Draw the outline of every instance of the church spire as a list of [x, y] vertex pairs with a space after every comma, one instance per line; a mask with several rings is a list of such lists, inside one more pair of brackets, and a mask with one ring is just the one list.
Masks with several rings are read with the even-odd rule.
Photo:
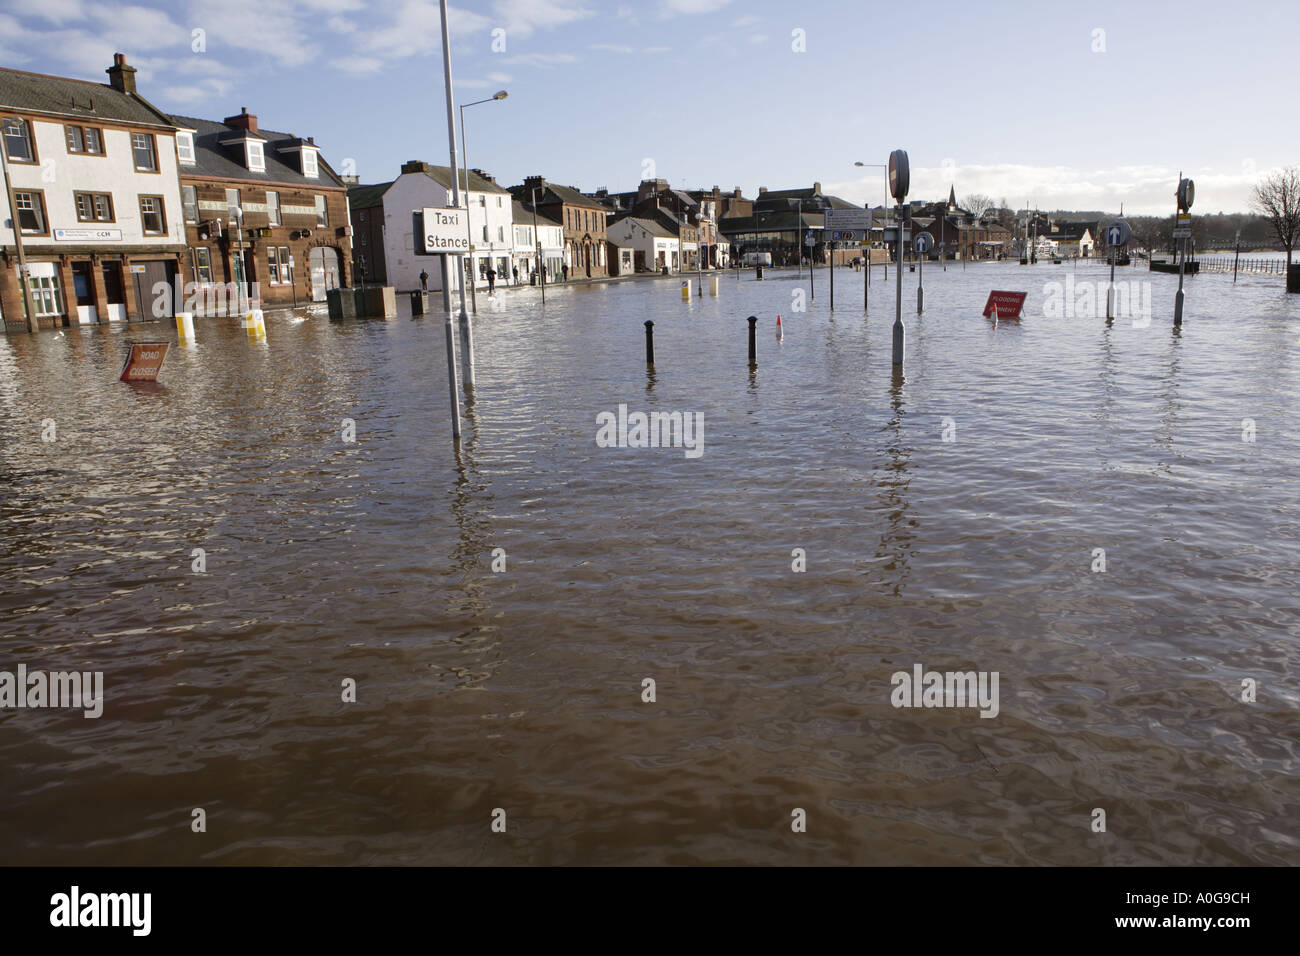
[[948, 200], [948, 204], [950, 208], [956, 208], [957, 205], [955, 197], [955, 188], [950, 184], [950, 195]]

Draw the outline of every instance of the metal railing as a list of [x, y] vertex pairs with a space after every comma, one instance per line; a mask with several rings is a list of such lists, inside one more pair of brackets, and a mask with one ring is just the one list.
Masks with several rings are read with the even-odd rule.
[[[1253, 274], [1286, 275], [1286, 260], [1282, 258], [1273, 259], [1245, 258], [1236, 259], [1236, 271], [1240, 274]], [[1201, 272], [1234, 273], [1234, 256], [1215, 256], [1207, 257], [1201, 256], [1199, 259]]]

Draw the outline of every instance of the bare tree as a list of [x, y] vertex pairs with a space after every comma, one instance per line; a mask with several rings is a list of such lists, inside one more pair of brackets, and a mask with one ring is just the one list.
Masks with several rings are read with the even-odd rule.
[[1292, 253], [1300, 227], [1300, 169], [1292, 165], [1267, 176], [1251, 190], [1250, 206], [1268, 221], [1286, 252], [1288, 269], [1291, 265]]
[[990, 196], [980, 193], [975, 193], [963, 197], [962, 206], [978, 220], [986, 213], [995, 206], [995, 202]]

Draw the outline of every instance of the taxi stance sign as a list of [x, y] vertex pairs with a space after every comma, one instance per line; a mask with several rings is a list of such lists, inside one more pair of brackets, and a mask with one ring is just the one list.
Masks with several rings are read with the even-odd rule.
[[470, 243], [466, 226], [466, 210], [457, 208], [426, 207], [414, 213], [413, 234], [416, 238], [415, 255], [435, 255], [463, 253], [470, 251]]

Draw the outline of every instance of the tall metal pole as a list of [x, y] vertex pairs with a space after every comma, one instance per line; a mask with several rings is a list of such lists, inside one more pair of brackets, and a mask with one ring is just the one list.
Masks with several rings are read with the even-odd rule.
[[830, 258], [829, 272], [830, 276], [829, 284], [830, 294], [830, 310], [833, 311], [834, 307], [834, 242], [832, 239], [827, 245]]
[[[1181, 326], [1184, 301], [1184, 273], [1186, 254], [1186, 240], [1182, 238], [1179, 242], [1179, 284], [1175, 302], [1174, 325]], [[1180, 189], [1183, 179], [1180, 169], [1179, 178]], [[1178, 216], [1176, 212], [1175, 223], [1175, 228], [1178, 228]], [[1182, 213], [1182, 208], [1179, 204], [1177, 212]]]
[[537, 219], [536, 190], [534, 186], [531, 191], [534, 232], [537, 250], [537, 271], [541, 285], [541, 296], [543, 307], [545, 304], [545, 271], [543, 257], [543, 251]]
[[[457, 153], [454, 118], [454, 106], [447, 5], [447, 0], [440, 0], [442, 40], [446, 94], [446, 102], [453, 195], [453, 206], [459, 207], [459, 192], [457, 176]], [[455, 335], [451, 311], [447, 310], [445, 326], [449, 390], [450, 394], [453, 437], [458, 443], [461, 436], [460, 412], [457, 385], [457, 369]], [[461, 293], [461, 322], [467, 325], [468, 319], [465, 310], [464, 290], [462, 276]], [[443, 282], [445, 289], [449, 278], [444, 259]], [[463, 272], [461, 257], [457, 257], [458, 271]], [[468, 205], [465, 212], [468, 220]]]
[[[473, 254], [474, 239], [471, 225], [469, 219], [470, 197], [468, 173], [467, 143], [465, 135], [465, 113], [466, 105], [459, 106], [461, 125], [461, 140], [465, 182], [464, 190], [467, 215], [467, 238], [470, 244], [470, 283], [471, 305], [474, 315], [477, 315], [476, 292], [476, 258]], [[468, 324], [462, 320], [462, 329]], [[486, 206], [485, 211], [485, 227], [486, 225]]]
[[902, 320], [902, 268], [904, 252], [903, 236], [904, 232], [903, 219], [903, 205], [900, 200], [896, 212], [897, 249], [896, 258], [896, 318], [893, 326], [892, 355], [892, 365], [899, 369], [903, 366], [905, 347], [905, 332]]
[[[23, 303], [28, 333], [34, 333], [37, 329], [31, 306], [31, 296], [27, 274], [24, 249], [15, 197], [10, 178], [5, 145], [0, 141], [0, 169], [2, 169], [8, 206], [10, 210], [19, 269], [19, 285]], [[16, 122], [26, 122], [24, 119]]]

